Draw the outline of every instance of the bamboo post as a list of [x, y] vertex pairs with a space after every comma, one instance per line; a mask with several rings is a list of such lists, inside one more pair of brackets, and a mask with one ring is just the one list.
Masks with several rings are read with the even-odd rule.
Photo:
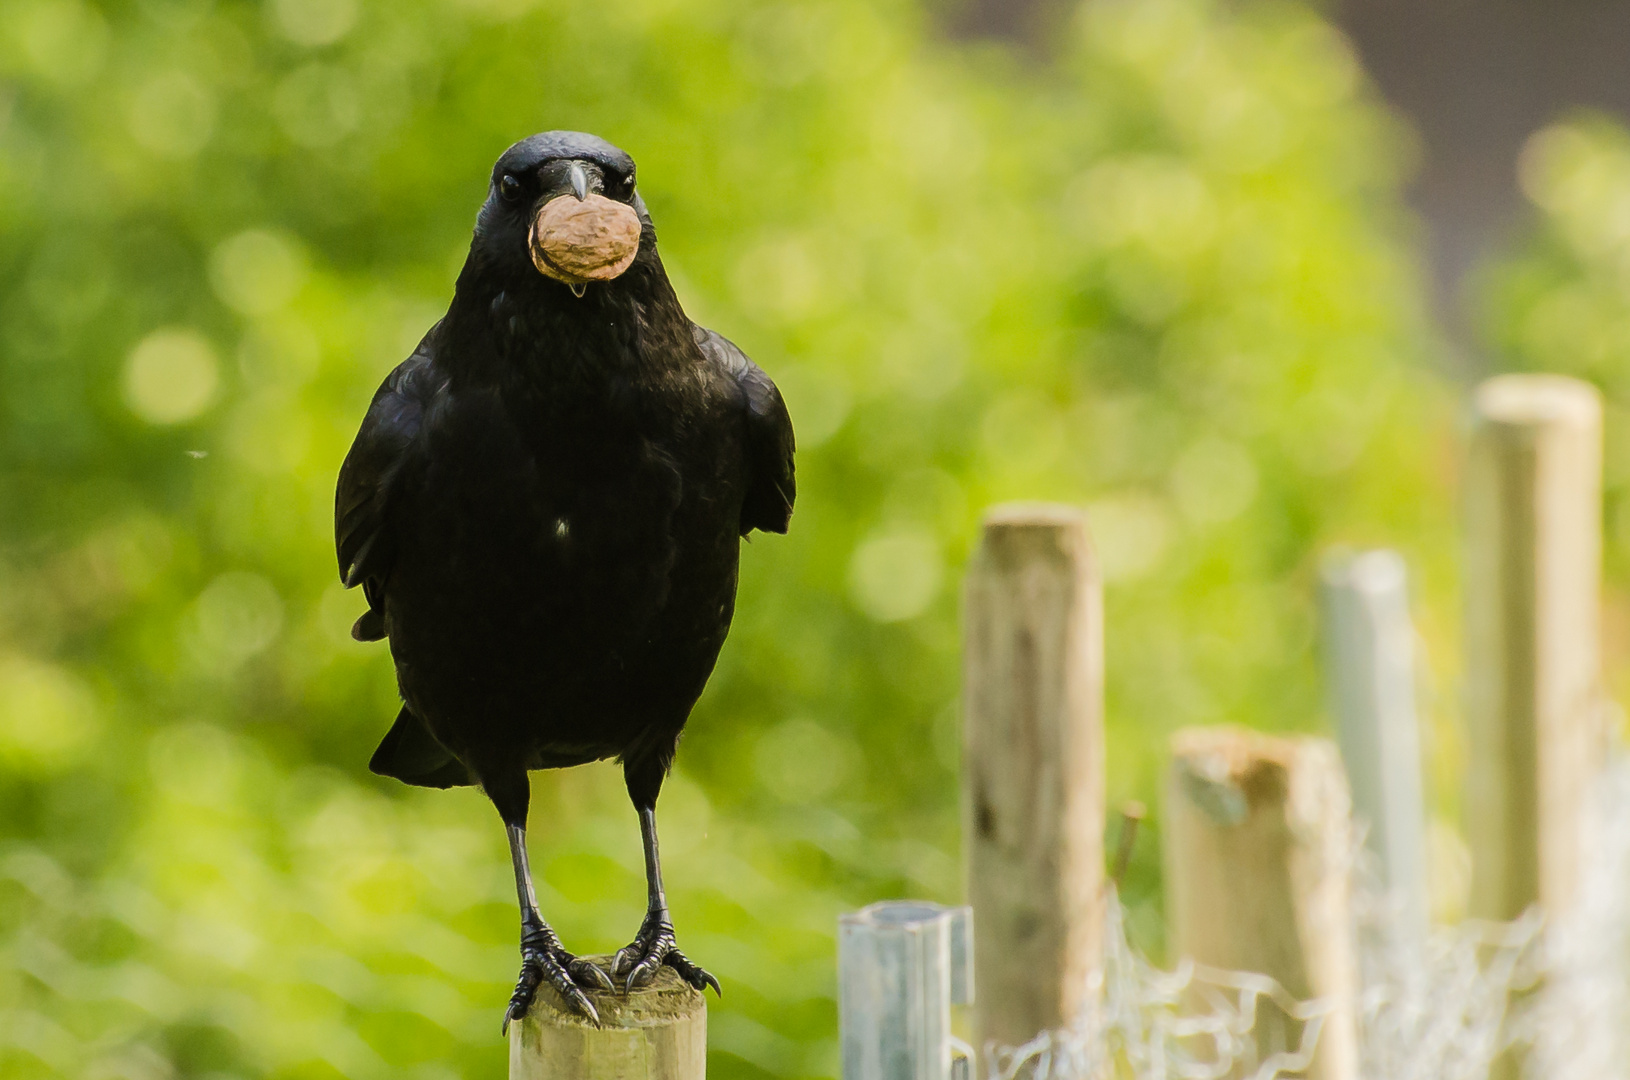
[[1104, 815], [1101, 587], [1083, 513], [1072, 508], [1045, 504], [1013, 504], [995, 508], [986, 517], [982, 542], [966, 581], [964, 665], [964, 829], [970, 902], [977, 922], [975, 1023], [979, 1040], [1015, 1045], [1072, 1022], [1086, 1005], [1090, 975], [1102, 965]]
[[950, 1080], [952, 1065], [951, 1006], [968, 1003], [973, 993], [970, 958], [971, 912], [967, 907], [950, 908], [928, 902], [896, 901], [878, 903], [839, 918], [839, 1001], [844, 1080]]
[[[510, 1080], [704, 1080], [706, 1071], [706, 1010], [704, 997], [682, 981], [674, 970], [664, 965], [651, 983], [626, 995], [617, 992], [585, 990], [600, 1016], [599, 1026], [571, 1011], [548, 983], [540, 987], [528, 1015], [510, 1027]], [[593, 957], [594, 961], [609, 972], [610, 957]]]
[[1400, 909], [1400, 931], [1406, 940], [1423, 941], [1427, 927], [1427, 892], [1424, 861], [1422, 781], [1414, 664], [1415, 634], [1409, 615], [1406, 566], [1401, 556], [1387, 549], [1329, 558], [1320, 574], [1328, 691], [1356, 817], [1366, 825], [1366, 845], [1374, 855], [1382, 883]]
[[1565, 909], [1574, 894], [1579, 872], [1583, 799], [1607, 751], [1599, 705], [1599, 590], [1602, 445], [1600, 399], [1594, 388], [1575, 379], [1549, 375], [1505, 375], [1485, 381], [1475, 392], [1466, 504], [1466, 706], [1469, 733], [1468, 834], [1473, 857], [1472, 914], [1498, 919], [1511, 919], [1537, 900], [1554, 915]]
[[[1349, 800], [1336, 749], [1326, 739], [1284, 739], [1233, 728], [1195, 728], [1176, 734], [1166, 796], [1164, 860], [1168, 903], [1168, 932], [1172, 953], [1212, 967], [1268, 974], [1298, 999], [1324, 998], [1331, 1005], [1320, 1026], [1310, 1076], [1323, 1080], [1356, 1080], [1358, 1065], [1355, 1002], [1357, 976], [1350, 904]], [[1302, 1033], [1298, 1024], [1266, 999], [1258, 1001], [1255, 1031], [1259, 1059], [1297, 1049]]]

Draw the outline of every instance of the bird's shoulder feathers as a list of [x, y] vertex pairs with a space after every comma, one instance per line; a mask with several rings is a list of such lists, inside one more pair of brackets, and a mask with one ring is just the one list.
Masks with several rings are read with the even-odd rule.
[[435, 362], [436, 327], [431, 329], [410, 357], [391, 372], [375, 394], [357, 436], [341, 468], [336, 493], [335, 522], [339, 573], [346, 588], [363, 584], [371, 606], [352, 631], [360, 640], [377, 640], [384, 636], [381, 611], [376, 600], [394, 555], [388, 515], [393, 492], [432, 401], [445, 389], [447, 380]]
[[729, 339], [700, 326], [693, 326], [694, 339], [706, 359], [722, 371], [737, 388], [745, 426], [746, 469], [748, 482], [741, 513], [740, 532], [744, 535], [753, 529], [778, 533], [787, 533], [795, 499], [794, 434], [788, 410], [775, 383]]

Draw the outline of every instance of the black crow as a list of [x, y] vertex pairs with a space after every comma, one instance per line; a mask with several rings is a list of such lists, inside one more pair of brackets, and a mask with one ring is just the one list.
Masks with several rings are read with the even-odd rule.
[[520, 904], [522, 969], [504, 1023], [524, 1015], [543, 979], [591, 1019], [596, 1011], [578, 987], [613, 988], [603, 971], [566, 951], [538, 910], [524, 845], [531, 771], [617, 758], [641, 824], [649, 908], [633, 942], [617, 953], [611, 969], [625, 990], [647, 983], [665, 963], [696, 989], [719, 983], [677, 949], [661, 878], [654, 808], [682, 729], [713, 668], [734, 613], [740, 538], [753, 529], [785, 533], [794, 502], [793, 431], [773, 382], [729, 340], [688, 320], [665, 273], [629, 154], [592, 135], [555, 130], [517, 142], [498, 159], [448, 311], [377, 391], [338, 478], [335, 539], [342, 582], [363, 587], [369, 607], [352, 629], [359, 641], [389, 640], [403, 707], [369, 764], [374, 772], [430, 788], [477, 783], [491, 799], [507, 827]]

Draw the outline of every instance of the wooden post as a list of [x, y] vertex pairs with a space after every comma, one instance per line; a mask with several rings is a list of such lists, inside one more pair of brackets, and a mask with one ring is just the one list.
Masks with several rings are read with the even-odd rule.
[[1070, 507], [1017, 503], [993, 509], [985, 519], [983, 543], [968, 572], [965, 597], [964, 692], [964, 828], [970, 901], [975, 914], [975, 1023], [980, 1041], [1017, 1045], [1072, 1022], [1086, 1005], [1089, 976], [1102, 962], [1104, 786], [1103, 771], [1101, 586], [1082, 513]]
[[1579, 878], [1582, 802], [1608, 748], [1599, 700], [1599, 600], [1602, 440], [1600, 395], [1588, 384], [1558, 375], [1505, 375], [1485, 381], [1476, 391], [1466, 502], [1466, 707], [1469, 732], [1467, 826], [1473, 861], [1472, 914], [1507, 920], [1538, 900], [1554, 915], [1567, 908]]
[[[1358, 1063], [1355, 1005], [1357, 975], [1350, 903], [1349, 800], [1338, 754], [1326, 739], [1276, 738], [1240, 729], [1196, 727], [1176, 734], [1166, 796], [1164, 856], [1170, 952], [1210, 966], [1268, 974], [1298, 999], [1325, 998], [1334, 1006], [1322, 1023], [1310, 1076], [1323, 1080], [1357, 1080]], [[1269, 1001], [1258, 1000], [1256, 1030], [1259, 1058], [1299, 1046], [1301, 1027]]]
[[1320, 575], [1328, 692], [1353, 801], [1354, 816], [1366, 825], [1366, 843], [1379, 865], [1381, 882], [1401, 908], [1400, 931], [1408, 941], [1424, 941], [1428, 919], [1423, 836], [1422, 770], [1416, 701], [1415, 636], [1409, 613], [1406, 566], [1401, 556], [1387, 549], [1329, 558]]
[[[600, 1015], [599, 1026], [567, 1009], [562, 999], [546, 984], [541, 987], [526, 1018], [510, 1026], [510, 1080], [704, 1080], [706, 1071], [706, 1009], [704, 996], [684, 983], [670, 967], [663, 966], [652, 983], [625, 996], [617, 992], [585, 991]], [[610, 957], [593, 957], [594, 961], [609, 972]]]

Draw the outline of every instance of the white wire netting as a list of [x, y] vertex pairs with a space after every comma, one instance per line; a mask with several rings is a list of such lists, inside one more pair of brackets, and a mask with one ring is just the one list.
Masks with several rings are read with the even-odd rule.
[[[1360, 959], [1359, 989], [1354, 1005], [1360, 1033], [1358, 1075], [1368, 1080], [1487, 1080], [1508, 1048], [1520, 1048], [1526, 1080], [1563, 1080], [1630, 1075], [1630, 924], [1630, 764], [1616, 761], [1593, 792], [1580, 893], [1566, 916], [1547, 928], [1536, 910], [1507, 924], [1469, 920], [1455, 926], [1413, 930], [1405, 906], [1376, 887], [1362, 856], [1355, 857], [1354, 919]], [[987, 1047], [981, 1069], [987, 1080], [1262, 1080], [1303, 1074], [1312, 1063], [1331, 1001], [1298, 1001], [1271, 978], [1184, 962], [1173, 971], [1160, 970], [1128, 943], [1122, 909], [1110, 894], [1104, 968], [1093, 996], [1100, 1003], [1069, 1028], [1043, 1033], [1019, 1047]], [[1292, 1033], [1291, 1044], [1265, 1051], [1259, 1030], [1267, 1023]]]
[[1593, 794], [1584, 842], [1580, 891], [1567, 917], [1560, 920], [1544, 937], [1544, 954], [1539, 965], [1545, 977], [1544, 987], [1513, 1020], [1513, 1037], [1531, 1044], [1527, 1071], [1534, 1080], [1572, 1080], [1630, 1075], [1630, 762], [1621, 760], [1605, 771]]
[[1093, 988], [1102, 1003], [1069, 1029], [1045, 1032], [1021, 1046], [991, 1048], [987, 1055], [987, 1075], [994, 1080], [1095, 1080], [1124, 1077], [1140, 1080], [1216, 1080], [1256, 1055], [1255, 1028], [1258, 1014], [1267, 1002], [1305, 1023], [1297, 1047], [1264, 1060], [1254, 1074], [1263, 1080], [1305, 1068], [1310, 1063], [1325, 1009], [1320, 1002], [1298, 1003], [1273, 980], [1265, 976], [1212, 969], [1186, 961], [1171, 973], [1154, 967], [1128, 945], [1120, 905], [1111, 894], [1102, 984]]

